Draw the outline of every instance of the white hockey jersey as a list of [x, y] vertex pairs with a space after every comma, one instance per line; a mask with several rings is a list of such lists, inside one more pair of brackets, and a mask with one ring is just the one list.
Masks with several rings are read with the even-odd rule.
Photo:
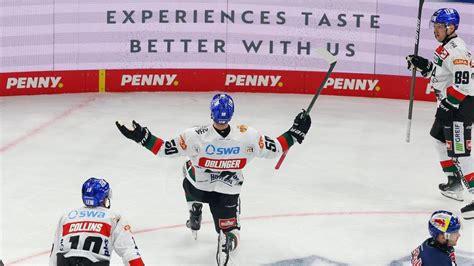
[[168, 157], [187, 156], [189, 159], [186, 163], [183, 169], [184, 175], [197, 189], [210, 192], [217, 192], [227, 194], [239, 194], [244, 180], [242, 171], [254, 157], [267, 158], [274, 158], [280, 155], [292, 145], [294, 141], [290, 135], [286, 133], [276, 139], [271, 138], [263, 135], [251, 127], [241, 125], [239, 126], [231, 126], [230, 132], [225, 138], [220, 135], [211, 124], [206, 126], [196, 127], [185, 130], [181, 135], [168, 141], [164, 141], [153, 136], [152, 143], [149, 148], [152, 152], [160, 157]]
[[102, 261], [110, 261], [113, 249], [122, 258], [124, 265], [140, 266], [144, 265], [140, 254], [130, 229], [130, 225], [118, 214], [104, 207], [82, 207], [71, 211], [62, 216], [58, 224], [50, 257], [50, 265], [57, 265], [57, 253], [63, 253], [66, 258], [74, 256], [85, 257], [93, 262]]
[[448, 43], [439, 46], [435, 51], [433, 63], [433, 69], [429, 76], [430, 78], [430, 85], [440, 100], [447, 98], [450, 103], [456, 106], [467, 96], [474, 96], [474, 83], [473, 70], [474, 64], [471, 53], [468, 49], [464, 41], [459, 36], [451, 39]]

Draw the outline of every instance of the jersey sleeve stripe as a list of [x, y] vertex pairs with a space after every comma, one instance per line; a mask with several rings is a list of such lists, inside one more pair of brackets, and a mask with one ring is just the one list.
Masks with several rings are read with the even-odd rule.
[[287, 132], [285, 132], [277, 138], [277, 139], [281, 145], [283, 150], [283, 152], [287, 151], [294, 143], [293, 137]]
[[144, 264], [141, 258], [140, 257], [129, 261], [129, 265], [132, 266], [144, 266]]
[[457, 105], [461, 102], [466, 98], [466, 95], [461, 92], [454, 87], [455, 86], [451, 86], [447, 88], [447, 100], [451, 103], [455, 105]]
[[159, 151], [164, 141], [162, 139], [158, 138], [153, 135], [151, 135], [150, 140], [146, 145], [146, 148], [150, 150], [153, 154], [157, 154]]

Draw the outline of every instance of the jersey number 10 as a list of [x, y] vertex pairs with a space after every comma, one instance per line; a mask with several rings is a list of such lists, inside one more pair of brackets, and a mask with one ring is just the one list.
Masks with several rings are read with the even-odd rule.
[[[101, 246], [103, 241], [101, 237], [100, 237], [89, 236], [85, 239], [84, 244], [82, 249], [85, 250], [90, 251], [90, 250], [92, 243], [94, 244], [93, 247], [92, 252], [99, 254]], [[71, 248], [72, 249], [78, 249], [79, 241], [80, 236], [74, 236], [70, 238]]]

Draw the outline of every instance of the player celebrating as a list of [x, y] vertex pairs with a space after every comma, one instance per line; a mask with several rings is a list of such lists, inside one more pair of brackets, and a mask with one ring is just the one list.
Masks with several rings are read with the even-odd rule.
[[[437, 95], [438, 101], [438, 107], [430, 134], [435, 140], [436, 149], [439, 153], [441, 166], [448, 179], [447, 184], [440, 184], [439, 188], [444, 196], [463, 202], [462, 191], [462, 179], [470, 192], [474, 194], [474, 159], [471, 155], [472, 124], [474, 120], [474, 88], [472, 74], [472, 69], [474, 65], [472, 61], [472, 55], [461, 38], [457, 36], [456, 30], [458, 29], [460, 18], [456, 10], [449, 8], [443, 8], [436, 11], [430, 20], [433, 24], [435, 39], [442, 43], [435, 51], [434, 60], [430, 61], [420, 56], [408, 55], [407, 59], [409, 68], [416, 67], [424, 77], [430, 78], [430, 85]], [[467, 219], [474, 218], [474, 201], [461, 209], [462, 216]]]
[[228, 125], [234, 113], [234, 102], [230, 95], [224, 94], [215, 94], [210, 104], [211, 117], [214, 123], [209, 125], [187, 129], [179, 136], [173, 139], [165, 141], [151, 134], [147, 127], [141, 127], [137, 122], [133, 121], [133, 129], [128, 128], [120, 123], [116, 122], [118, 128], [124, 136], [141, 144], [156, 155], [163, 157], [188, 156], [183, 170], [184, 176], [183, 186], [188, 204], [190, 215], [187, 225], [193, 232], [194, 237], [200, 228], [203, 203], [208, 203], [213, 217], [215, 229], [218, 234], [218, 250], [216, 258], [219, 265], [226, 265], [229, 259], [229, 252], [237, 248], [239, 241], [240, 221], [239, 223], [240, 205], [239, 196], [244, 179], [242, 170], [254, 157], [269, 158], [275, 158], [290, 148], [296, 141], [301, 144], [311, 125], [310, 116], [303, 111], [297, 115], [291, 128], [276, 139], [261, 134], [253, 128], [244, 125], [236, 126]]
[[104, 179], [90, 178], [82, 185], [82, 197], [85, 207], [83, 207], [73, 210], [61, 217], [55, 236], [50, 258], [50, 265], [67, 266], [73, 265], [94, 266], [109, 266], [113, 249], [122, 257], [124, 265], [136, 266], [140, 266], [144, 265], [128, 224], [124, 220], [122, 216], [110, 210], [110, 206], [111, 190], [109, 184]]
[[433, 213], [428, 223], [428, 227], [431, 237], [426, 240], [412, 252], [412, 257], [411, 261], [413, 266], [449, 266], [456, 265], [454, 245], [456, 245], [461, 233], [459, 233], [461, 226], [460, 220], [450, 212], [441, 210]]

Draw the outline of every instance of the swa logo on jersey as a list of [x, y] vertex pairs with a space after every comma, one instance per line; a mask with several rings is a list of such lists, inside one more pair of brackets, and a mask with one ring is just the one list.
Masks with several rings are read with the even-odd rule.
[[74, 210], [69, 213], [68, 216], [69, 219], [79, 218], [83, 218], [87, 217], [90, 218], [103, 218], [105, 217], [105, 213], [104, 212], [88, 210], [86, 211], [87, 210], [80, 211]]
[[239, 154], [240, 152], [240, 147], [215, 147], [214, 145], [210, 144], [206, 146], [205, 150], [206, 154], [211, 155], [224, 155]]

